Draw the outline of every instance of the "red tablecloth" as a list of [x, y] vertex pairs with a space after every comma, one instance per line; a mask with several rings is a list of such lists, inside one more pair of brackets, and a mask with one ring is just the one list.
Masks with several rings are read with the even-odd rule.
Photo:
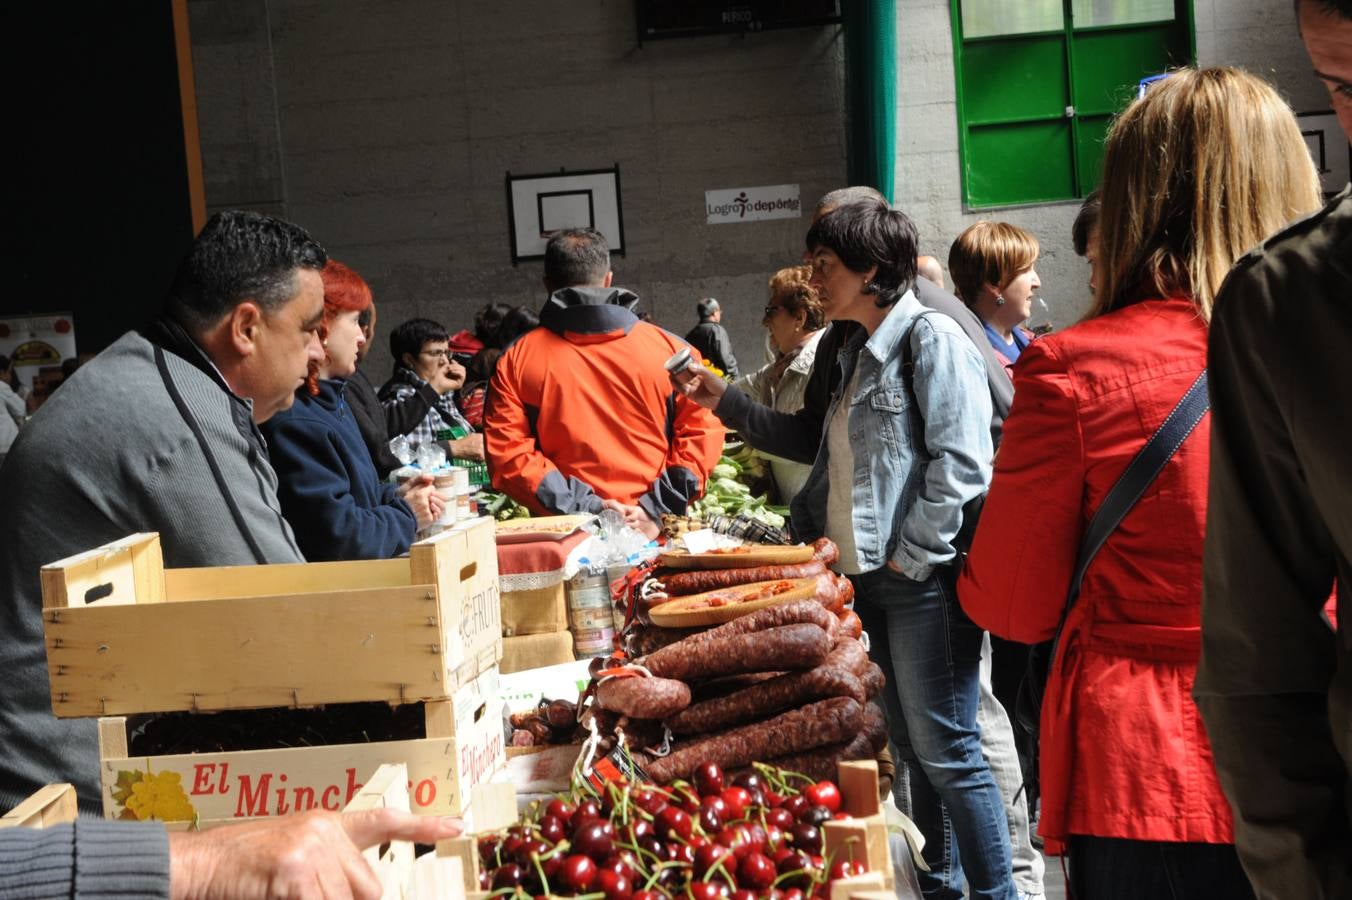
[[590, 536], [587, 532], [579, 531], [562, 540], [545, 540], [525, 543], [499, 544], [497, 548], [500, 588], [503, 592], [547, 587], [562, 581], [564, 566], [570, 552]]

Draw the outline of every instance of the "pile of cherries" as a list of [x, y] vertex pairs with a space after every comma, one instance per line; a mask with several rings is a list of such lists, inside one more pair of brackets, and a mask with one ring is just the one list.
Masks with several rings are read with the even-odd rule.
[[693, 784], [679, 781], [665, 787], [649, 784], [607, 784], [602, 798], [582, 794], [552, 800], [527, 821], [479, 841], [481, 888], [500, 897], [578, 896], [599, 900], [660, 900], [664, 898], [801, 900], [826, 896], [831, 881], [864, 873], [863, 863], [823, 858], [823, 822], [845, 818], [836, 784], [761, 766], [727, 781], [718, 765], [707, 762], [697, 770]]

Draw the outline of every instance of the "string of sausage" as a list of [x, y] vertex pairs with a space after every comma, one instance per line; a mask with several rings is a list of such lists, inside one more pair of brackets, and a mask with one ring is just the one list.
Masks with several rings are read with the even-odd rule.
[[689, 778], [695, 767], [706, 761], [716, 762], [725, 771], [779, 755], [794, 754], [818, 747], [850, 741], [859, 733], [864, 722], [864, 711], [859, 703], [849, 697], [838, 697], [810, 704], [768, 719], [687, 743], [667, 756], [644, 765], [648, 775], [659, 784], [678, 778]]

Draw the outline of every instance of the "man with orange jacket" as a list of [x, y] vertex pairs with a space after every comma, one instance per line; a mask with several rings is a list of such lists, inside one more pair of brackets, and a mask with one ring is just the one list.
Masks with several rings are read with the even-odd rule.
[[662, 513], [684, 514], [688, 504], [702, 494], [706, 479], [720, 456], [725, 430], [712, 414], [673, 391], [663, 362], [688, 344], [658, 327], [639, 320], [633, 311], [639, 297], [612, 284], [608, 247], [602, 234], [590, 229], [562, 230], [547, 243], [544, 283], [551, 294], [540, 315], [540, 327], [524, 335], [504, 353], [492, 378], [484, 423], [485, 443], [493, 486], [537, 514], [595, 513], [608, 506], [622, 512], [628, 525], [655, 537]]

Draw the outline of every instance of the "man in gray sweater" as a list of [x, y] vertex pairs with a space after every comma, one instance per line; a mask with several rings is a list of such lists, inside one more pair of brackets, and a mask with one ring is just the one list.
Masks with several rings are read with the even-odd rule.
[[162, 319], [141, 333], [129, 332], [80, 370], [43, 407], [13, 445], [0, 471], [0, 493], [8, 504], [0, 523], [0, 636], [0, 809], [9, 809], [45, 783], [70, 782], [76, 786], [82, 813], [102, 815], [96, 724], [93, 719], [57, 719], [52, 713], [41, 611], [40, 567], [137, 532], [159, 531], [166, 567], [221, 566], [304, 561], [276, 498], [277, 481], [257, 424], [289, 406], [310, 362], [324, 357], [318, 333], [323, 310], [323, 248], [298, 226], [255, 213], [230, 211], [211, 218], [179, 267]]

